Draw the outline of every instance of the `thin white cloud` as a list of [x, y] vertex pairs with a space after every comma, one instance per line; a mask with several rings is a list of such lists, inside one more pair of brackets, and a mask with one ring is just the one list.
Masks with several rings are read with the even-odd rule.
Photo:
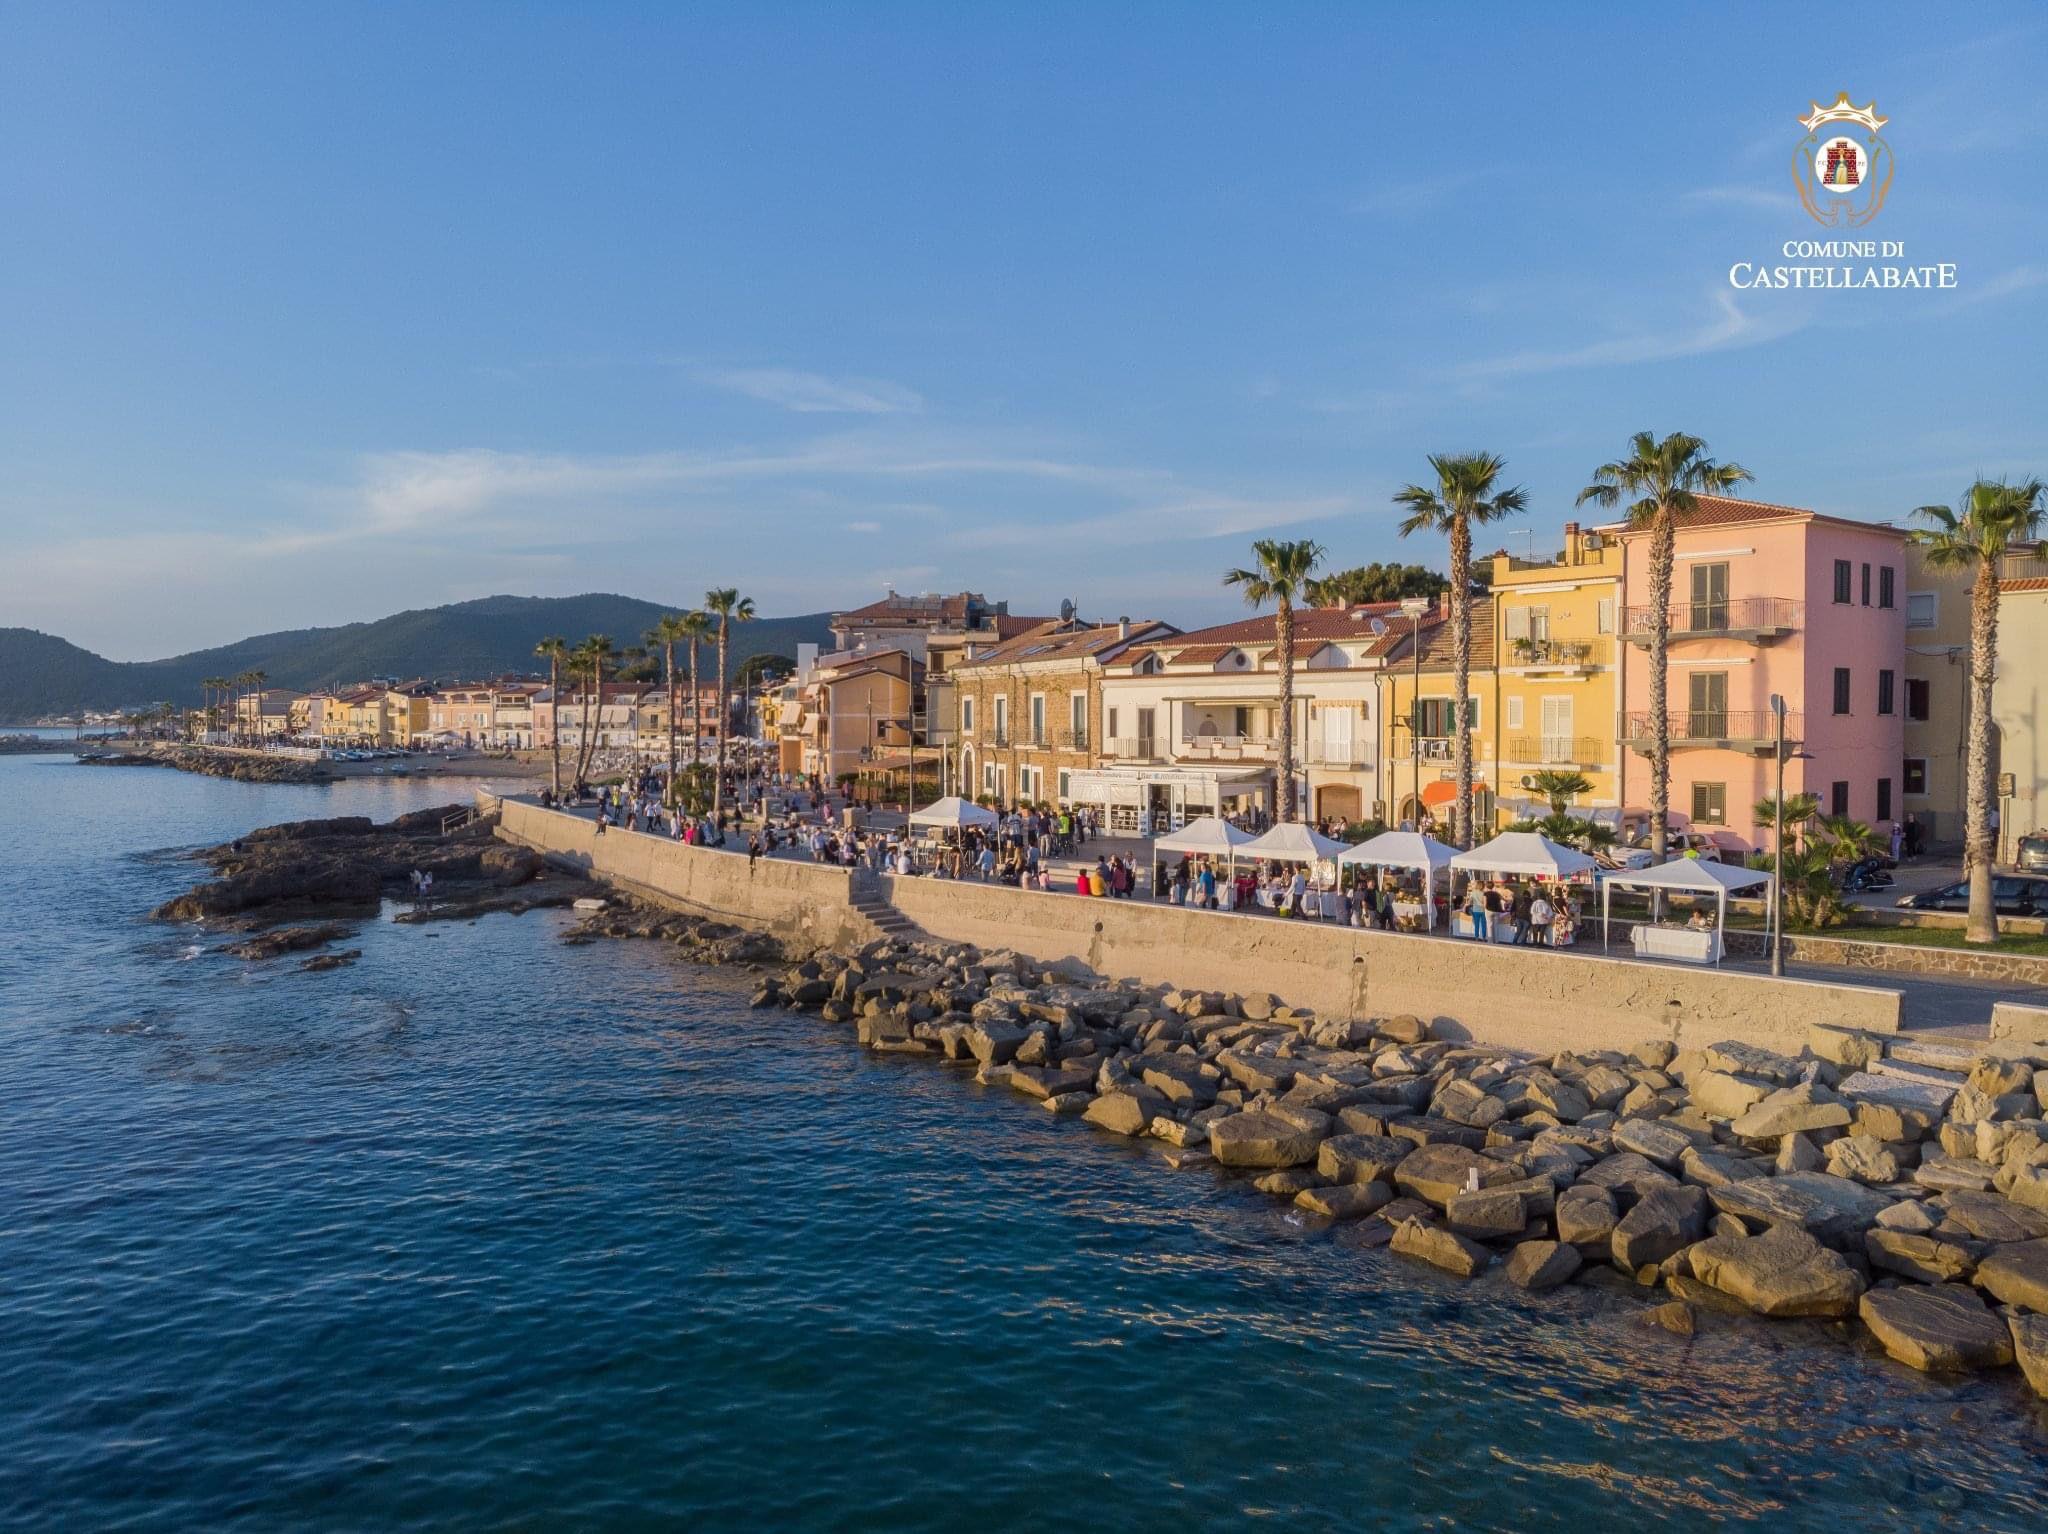
[[1449, 376], [1459, 381], [1477, 383], [1559, 371], [1656, 362], [1763, 344], [1805, 327], [1805, 316], [1787, 311], [1765, 317], [1743, 310], [1731, 291], [1721, 290], [1712, 293], [1710, 317], [1702, 323], [1676, 332], [1638, 332], [1561, 350], [1527, 350], [1459, 365], [1449, 370]]
[[846, 531], [861, 534], [876, 534], [882, 530], [882, 525], [879, 521], [867, 520], [856, 520], [845, 524]]
[[925, 402], [915, 390], [884, 380], [852, 377], [834, 378], [811, 372], [779, 368], [752, 368], [711, 372], [705, 378], [715, 386], [798, 413], [838, 413], [872, 415], [913, 414], [922, 410]]

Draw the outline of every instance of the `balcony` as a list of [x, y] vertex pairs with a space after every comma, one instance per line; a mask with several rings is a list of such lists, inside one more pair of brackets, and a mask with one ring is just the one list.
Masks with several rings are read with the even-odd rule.
[[1598, 767], [1606, 761], [1607, 745], [1601, 738], [1559, 735], [1514, 736], [1509, 739], [1506, 759], [1517, 764], [1550, 767]]
[[[1756, 597], [1728, 600], [1679, 602], [1670, 607], [1670, 639], [1726, 638], [1760, 645], [1795, 632], [1803, 623], [1803, 603], [1790, 598]], [[1629, 643], [1641, 646], [1649, 645], [1657, 609], [1653, 605], [1627, 607], [1624, 617], [1624, 630]]]
[[1159, 759], [1158, 738], [1151, 736], [1113, 737], [1107, 743], [1109, 756], [1118, 760], [1141, 761], [1154, 761]]
[[1326, 740], [1311, 738], [1300, 754], [1305, 765], [1352, 770], [1368, 768], [1371, 764], [1368, 745], [1364, 740], [1355, 740], [1349, 745], [1331, 746]]
[[1267, 760], [1272, 758], [1278, 746], [1274, 737], [1225, 734], [1183, 736], [1178, 743], [1177, 756], [1181, 759], [1199, 761], [1234, 762]]
[[1007, 728], [999, 725], [990, 731], [984, 744], [993, 749], [1007, 749], [1016, 743]]
[[[1671, 750], [1716, 749], [1768, 754], [1774, 749], [1775, 719], [1769, 711], [1696, 710], [1672, 712], [1668, 717]], [[1649, 755], [1654, 714], [1643, 712], [1627, 715], [1623, 744], [1640, 753]], [[1789, 712], [1784, 722], [1788, 747], [1801, 739], [1803, 716]]]
[[1073, 751], [1086, 751], [1090, 749], [1090, 733], [1086, 728], [1080, 729], [1067, 729], [1058, 732], [1055, 743], [1059, 749]]
[[1604, 635], [1590, 638], [1570, 639], [1518, 639], [1509, 641], [1505, 669], [1532, 674], [1586, 675], [1613, 664], [1613, 639]]

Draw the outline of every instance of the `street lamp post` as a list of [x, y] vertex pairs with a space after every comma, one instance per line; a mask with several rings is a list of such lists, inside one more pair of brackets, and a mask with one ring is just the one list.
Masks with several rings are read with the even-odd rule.
[[1420, 684], [1421, 654], [1419, 640], [1419, 620], [1431, 605], [1427, 599], [1410, 597], [1402, 600], [1401, 611], [1411, 619], [1411, 644], [1413, 667], [1410, 716], [1413, 794], [1416, 812], [1415, 825], [1419, 831], [1422, 821], [1422, 804], [1420, 791], [1421, 755], [1421, 709]]
[[1783, 976], [1782, 930], [1785, 768], [1786, 760], [1786, 710], [1783, 695], [1773, 693], [1769, 699], [1773, 722], [1776, 777], [1774, 812], [1774, 873], [1772, 891], [1770, 948], [1771, 952], [1770, 971], [1773, 976]]

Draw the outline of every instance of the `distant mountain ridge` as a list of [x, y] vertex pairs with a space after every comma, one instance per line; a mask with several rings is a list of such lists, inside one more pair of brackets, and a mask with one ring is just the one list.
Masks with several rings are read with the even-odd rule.
[[[678, 608], [614, 594], [595, 593], [568, 597], [495, 596], [391, 615], [374, 621], [253, 636], [231, 644], [154, 661], [118, 663], [36, 629], [0, 628], [0, 722], [17, 723], [84, 710], [107, 710], [167, 701], [197, 706], [201, 679], [261, 668], [272, 686], [307, 689], [374, 676], [474, 679], [507, 672], [545, 672], [532, 650], [541, 638], [556, 633], [574, 643], [593, 633], [608, 634], [619, 648], [638, 643], [661, 616]], [[816, 613], [733, 625], [729, 667], [757, 653], [793, 655], [797, 643], [829, 643], [828, 614]]]

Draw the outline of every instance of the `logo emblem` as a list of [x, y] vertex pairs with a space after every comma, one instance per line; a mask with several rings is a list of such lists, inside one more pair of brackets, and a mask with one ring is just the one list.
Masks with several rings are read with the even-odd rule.
[[1803, 207], [1816, 221], [1830, 228], [1856, 228], [1868, 223], [1882, 208], [1894, 169], [1892, 151], [1878, 133], [1890, 119], [1876, 115], [1873, 102], [1861, 108], [1853, 106], [1847, 93], [1842, 91], [1833, 105], [1824, 108], [1814, 101], [1809, 115], [1798, 119], [1808, 133], [1794, 151], [1792, 169]]

